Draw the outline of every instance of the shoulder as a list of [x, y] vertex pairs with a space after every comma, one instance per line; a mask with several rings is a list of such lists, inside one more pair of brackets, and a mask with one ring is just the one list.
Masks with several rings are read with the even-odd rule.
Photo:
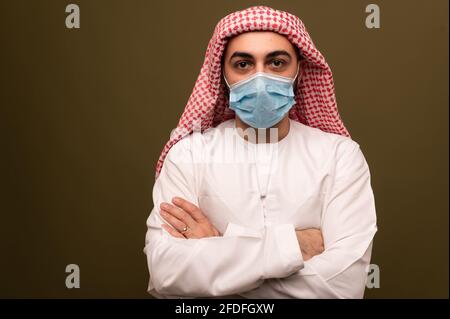
[[316, 158], [327, 162], [323, 163], [332, 167], [330, 168], [336, 169], [341, 171], [352, 166], [362, 166], [367, 165], [359, 143], [349, 137], [323, 131], [317, 128], [311, 127], [295, 121], [291, 121], [296, 132], [295, 136], [298, 142], [300, 143]]
[[212, 147], [217, 145], [225, 139], [223, 138], [226, 133], [227, 128], [232, 128], [234, 125], [234, 120], [233, 119], [222, 122], [218, 126], [209, 128], [202, 132], [197, 132], [195, 131], [185, 136], [175, 143], [170, 149], [168, 153], [166, 158], [172, 161], [179, 159], [191, 159], [194, 157], [204, 153], [208, 149]]
[[296, 134], [295, 133], [296, 138], [309, 148], [318, 152], [333, 153], [338, 156], [340, 153], [348, 151], [352, 149], [359, 148], [359, 144], [355, 141], [348, 137], [337, 134], [326, 132], [318, 128], [311, 127], [307, 125], [291, 120], [291, 124], [292, 124]]

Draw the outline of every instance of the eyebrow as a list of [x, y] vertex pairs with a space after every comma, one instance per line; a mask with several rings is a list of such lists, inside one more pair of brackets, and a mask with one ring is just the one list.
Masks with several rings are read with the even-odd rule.
[[[266, 58], [272, 58], [280, 55], [284, 55], [292, 59], [291, 55], [286, 51], [284, 50], [277, 50], [272, 52], [271, 52], [266, 55]], [[255, 57], [249, 53], [245, 52], [235, 51], [231, 56], [229, 60], [231, 61], [232, 59], [236, 57], [247, 58], [253, 59]]]

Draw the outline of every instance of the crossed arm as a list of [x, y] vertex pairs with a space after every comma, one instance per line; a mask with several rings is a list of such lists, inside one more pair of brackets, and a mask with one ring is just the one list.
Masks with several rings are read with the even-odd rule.
[[[198, 206], [180, 197], [173, 197], [172, 204], [164, 202], [160, 206], [160, 214], [167, 223], [161, 224], [161, 227], [174, 237], [183, 239], [192, 238], [196, 239], [217, 236], [222, 236]], [[309, 229], [295, 229], [296, 235], [304, 262], [308, 260], [324, 251], [322, 232], [318, 229], [311, 228]]]
[[[224, 234], [220, 234], [198, 207], [192, 185], [193, 173], [190, 168], [174, 161], [180, 154], [175, 151], [169, 153], [153, 191], [155, 206], [147, 222], [146, 244], [145, 248], [150, 274], [149, 290], [165, 296], [205, 297], [238, 294], [251, 298], [363, 298], [366, 275], [366, 268], [370, 261], [372, 239], [376, 231], [375, 207], [367, 164], [358, 146], [348, 147], [338, 164], [334, 186], [327, 199], [322, 228], [319, 233], [323, 235], [324, 249], [322, 253], [321, 238], [316, 232], [305, 236], [291, 224], [275, 225], [259, 231], [230, 223]], [[181, 232], [185, 226], [189, 227], [187, 231]], [[178, 200], [169, 203], [175, 196]]]

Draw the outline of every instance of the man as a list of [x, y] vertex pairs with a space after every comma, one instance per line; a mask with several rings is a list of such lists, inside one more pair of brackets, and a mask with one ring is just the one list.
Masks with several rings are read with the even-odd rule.
[[[157, 166], [157, 177], [153, 191], [154, 207], [148, 219], [145, 252], [147, 256], [150, 278], [148, 292], [157, 297], [330, 298], [363, 298], [373, 238], [377, 230], [375, 207], [368, 166], [358, 144], [351, 140], [337, 111], [331, 72], [323, 57], [314, 46], [300, 19], [290, 14], [264, 6], [257, 6], [230, 14], [219, 22], [209, 43], [201, 73], [178, 126], [186, 131], [173, 134], [163, 151]], [[193, 132], [196, 124], [201, 124], [202, 134]]]

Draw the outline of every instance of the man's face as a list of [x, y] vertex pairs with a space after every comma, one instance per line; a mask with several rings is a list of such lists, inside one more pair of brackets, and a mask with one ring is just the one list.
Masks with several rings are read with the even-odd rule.
[[277, 33], [269, 31], [259, 31], [255, 32], [247, 32], [234, 37], [229, 41], [224, 56], [223, 64], [224, 74], [227, 80], [230, 85], [234, 83], [245, 79], [256, 72], [262, 72], [294, 78], [297, 68], [298, 58], [293, 46], [285, 37]]

